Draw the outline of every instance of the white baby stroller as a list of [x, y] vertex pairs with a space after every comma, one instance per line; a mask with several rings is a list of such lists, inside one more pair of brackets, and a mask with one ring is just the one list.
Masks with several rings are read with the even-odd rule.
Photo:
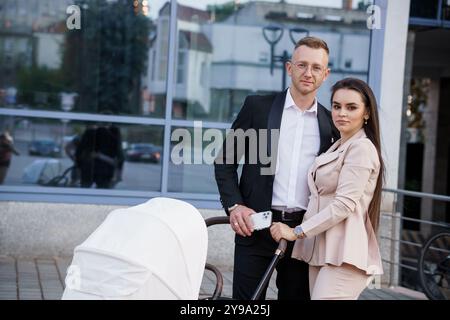
[[73, 260], [66, 278], [66, 287], [62, 299], [107, 299], [194, 300], [198, 298], [206, 260], [208, 238], [206, 224], [198, 210], [186, 202], [167, 198], [153, 198], [147, 202], [130, 208], [113, 210], [98, 228], [80, 245], [75, 248]]
[[62, 171], [62, 164], [60, 160], [54, 159], [38, 159], [40, 160], [35, 160], [30, 164], [24, 168], [24, 171], [22, 177], [22, 182], [26, 184], [36, 184], [45, 185], [55, 177], [60, 175]]

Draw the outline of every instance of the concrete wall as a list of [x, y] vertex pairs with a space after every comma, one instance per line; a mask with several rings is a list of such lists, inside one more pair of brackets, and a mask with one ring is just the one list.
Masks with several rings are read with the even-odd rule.
[[[44, 257], [59, 256], [71, 256], [75, 247], [86, 239], [103, 221], [110, 212], [121, 206], [92, 205], [19, 202], [0, 202], [0, 255], [27, 256], [40, 256]], [[221, 267], [222, 270], [230, 268], [233, 262], [234, 236], [229, 226], [219, 225], [210, 227], [209, 233], [208, 262]], [[222, 210], [200, 210], [204, 218], [225, 215]]]
[[[102, 222], [110, 211], [121, 207], [114, 206], [71, 204], [39, 203], [23, 202], [0, 202], [0, 255], [44, 257], [60, 256], [64, 257], [71, 256], [75, 247], [86, 239]], [[209, 240], [207, 261], [218, 267], [223, 271], [232, 269], [234, 256], [234, 235], [228, 225], [215, 225], [208, 229]], [[397, 228], [395, 215], [385, 212], [382, 217], [380, 231], [380, 248], [383, 259], [390, 261], [395, 260], [398, 255], [398, 243], [392, 242], [388, 238], [398, 239]], [[397, 279], [397, 270], [394, 265], [384, 262], [384, 275], [381, 280], [382, 283], [394, 284]], [[222, 210], [207, 210], [201, 209], [200, 211], [204, 218], [224, 215]]]

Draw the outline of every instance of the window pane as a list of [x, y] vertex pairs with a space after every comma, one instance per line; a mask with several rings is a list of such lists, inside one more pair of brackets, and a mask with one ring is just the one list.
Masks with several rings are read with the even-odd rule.
[[[5, 10], [0, 10], [0, 23], [2, 30], [0, 37], [0, 107], [18, 108], [126, 115], [141, 115], [151, 117], [163, 117], [165, 113], [165, 96], [167, 65], [170, 3], [141, 0], [51, 0], [47, 1], [35, 0], [20, 1], [10, 0], [3, 0]], [[153, 73], [149, 72], [157, 65], [159, 69], [156, 74], [158, 81], [151, 81]], [[153, 43], [158, 43], [158, 50], [152, 50]], [[167, 19], [156, 20], [159, 13]], [[162, 34], [159, 38], [155, 37], [160, 29]], [[70, 14], [65, 13], [69, 6], [72, 10]], [[16, 94], [6, 94], [7, 90]], [[17, 9], [11, 10], [11, 6]]]
[[[9, 142], [3, 140], [0, 155], [0, 179], [6, 185], [31, 185], [85, 188], [95, 188], [131, 190], [160, 191], [161, 182], [163, 127], [159, 126], [118, 124], [118, 123], [72, 121], [36, 118], [14, 117], [1, 116], [0, 121], [0, 129], [2, 133], [8, 132], [15, 149], [20, 155], [15, 154], [9, 146]], [[2, 180], [2, 171], [4, 176]]]
[[425, 1], [417, 0], [411, 0], [410, 11], [410, 16], [412, 17], [425, 18], [432, 19], [436, 19], [438, 18], [438, 14], [439, 0], [429, 0]]
[[449, 21], [450, 21], [450, 1], [446, 0], [444, 0], [442, 4], [442, 19]]
[[[280, 62], [275, 63], [273, 75], [270, 71], [271, 52], [269, 43], [263, 35], [263, 27], [276, 24], [283, 28], [283, 35], [274, 50], [275, 56], [281, 56], [285, 50], [289, 57], [294, 47], [294, 43], [307, 34], [297, 29], [306, 29], [310, 35], [320, 37], [326, 41], [330, 49], [330, 59], [333, 63], [332, 75], [322, 86], [318, 95], [319, 101], [328, 107], [331, 87], [334, 82], [347, 76], [351, 76], [367, 80], [368, 71], [370, 32], [367, 26], [369, 16], [366, 10], [371, 1], [351, 1], [333, 0], [325, 1], [293, 0], [280, 5], [279, 1], [213, 1], [179, 0], [177, 12], [178, 25], [178, 58], [175, 78], [179, 80], [183, 68], [184, 81], [174, 80], [175, 92], [173, 102], [173, 114], [175, 118], [228, 122], [232, 121], [241, 107], [246, 95], [276, 92], [282, 90], [282, 78], [284, 65]], [[271, 34], [266, 29], [266, 35], [269, 40], [279, 34]], [[290, 79], [286, 75], [286, 86], [290, 85]], [[180, 51], [186, 52], [181, 60]]]
[[172, 130], [171, 157], [170, 155], [168, 190], [172, 192], [201, 193], [217, 194], [217, 189], [214, 174], [214, 170], [213, 161], [218, 152], [225, 137], [225, 130], [213, 129], [175, 128]]

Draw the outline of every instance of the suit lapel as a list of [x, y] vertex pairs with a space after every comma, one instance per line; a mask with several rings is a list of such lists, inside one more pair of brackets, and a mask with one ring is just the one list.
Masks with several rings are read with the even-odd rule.
[[313, 167], [311, 167], [308, 172], [308, 176], [307, 179], [310, 192], [317, 195], [318, 192], [317, 187], [315, 183], [314, 178], [315, 168]]
[[268, 127], [267, 152], [270, 157], [271, 155], [271, 147], [272, 143], [271, 138], [271, 129], [277, 129], [279, 130], [281, 126], [281, 122], [287, 91], [286, 89], [285, 91], [281, 92], [276, 95], [274, 100], [270, 109], [268, 120], [267, 129]]
[[330, 120], [327, 116], [326, 114], [325, 107], [319, 103], [318, 104], [318, 108], [317, 113], [320, 136], [320, 146], [318, 154], [319, 155], [326, 151], [330, 145], [334, 143], [332, 139], [332, 130]]
[[315, 180], [315, 175], [318, 168], [322, 166], [331, 162], [339, 157], [341, 153], [345, 151], [353, 140], [366, 137], [364, 129], [361, 129], [357, 132], [349, 139], [343, 144], [341, 144], [341, 138], [337, 141], [323, 154], [317, 157], [316, 158], [309, 172], [308, 177], [308, 182], [310, 186], [314, 186], [316, 189], [314, 178]]
[[339, 149], [340, 144], [340, 140], [338, 140], [324, 153], [317, 157], [314, 163], [314, 170], [317, 170], [317, 168], [323, 165], [332, 161], [338, 157], [340, 152], [343, 151]]
[[338, 140], [323, 154], [317, 157], [316, 158], [308, 173], [308, 183], [309, 187], [312, 192], [317, 193], [317, 187], [315, 183], [315, 176], [316, 172], [319, 167], [328, 163], [338, 158], [340, 154], [343, 151], [339, 148], [340, 144], [340, 140]]
[[321, 156], [317, 157], [315, 165], [315, 169], [316, 171], [319, 167], [324, 165], [338, 158], [341, 151], [340, 150], [336, 150], [329, 153], [322, 154]]

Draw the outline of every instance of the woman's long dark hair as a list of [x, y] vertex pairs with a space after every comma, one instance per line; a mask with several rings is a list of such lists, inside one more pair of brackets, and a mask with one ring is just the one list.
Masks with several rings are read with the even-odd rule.
[[369, 205], [368, 214], [375, 233], [377, 233], [379, 224], [380, 216], [381, 199], [383, 179], [384, 179], [384, 164], [381, 153], [381, 144], [379, 120], [376, 98], [371, 89], [364, 81], [354, 78], [346, 78], [335, 83], [331, 89], [332, 92], [331, 97], [331, 106], [334, 95], [338, 90], [343, 89], [353, 90], [359, 93], [369, 114], [369, 119], [367, 120], [367, 124], [362, 124], [367, 137], [369, 138], [374, 145], [377, 151], [380, 163], [380, 170], [372, 200]]

